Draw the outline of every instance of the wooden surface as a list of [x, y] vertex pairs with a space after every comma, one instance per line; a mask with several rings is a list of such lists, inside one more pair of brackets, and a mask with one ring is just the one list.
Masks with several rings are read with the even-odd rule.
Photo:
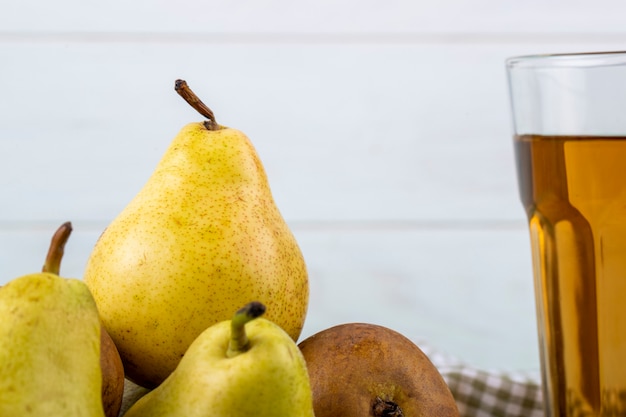
[[124, 2], [117, 0], [97, 3], [62, 0], [57, 2], [25, 1], [0, 6], [0, 283], [40, 268], [51, 234], [63, 220], [75, 224], [62, 267], [65, 275], [80, 277], [90, 250], [99, 234], [142, 186], [173, 137], [184, 124], [201, 119], [173, 92], [174, 79], [183, 78], [214, 109], [220, 123], [243, 130], [252, 139], [265, 165], [277, 204], [298, 238], [310, 270], [311, 299], [304, 337], [335, 323], [365, 321], [386, 325], [482, 368], [525, 371], [538, 368], [530, 255], [524, 214], [518, 202], [504, 61], [509, 56], [534, 53], [625, 49], [624, 2], [517, 2], [448, 0], [371, 2], [289, 2], [285, 0], [251, 2], [199, 1]]

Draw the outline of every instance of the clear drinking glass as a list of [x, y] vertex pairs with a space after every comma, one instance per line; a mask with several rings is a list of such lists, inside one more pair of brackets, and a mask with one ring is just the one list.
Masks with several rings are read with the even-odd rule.
[[626, 416], [626, 52], [539, 55], [508, 58], [506, 62], [514, 129], [514, 142], [520, 197], [528, 217], [532, 254], [544, 399], [547, 416]]

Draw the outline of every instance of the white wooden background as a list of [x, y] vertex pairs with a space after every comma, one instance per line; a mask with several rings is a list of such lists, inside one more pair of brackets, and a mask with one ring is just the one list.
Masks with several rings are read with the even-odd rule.
[[172, 138], [185, 123], [202, 119], [173, 92], [174, 79], [183, 78], [213, 108], [220, 123], [241, 129], [251, 137], [264, 162], [278, 206], [300, 242], [310, 270], [311, 300], [303, 337], [340, 322], [363, 321], [386, 325], [481, 368], [508, 370], [536, 370], [538, 366], [530, 259], [525, 217], [517, 196], [504, 59], [517, 54], [626, 49], [626, 3], [620, 0], [574, 1], [431, 0], [341, 1], [134, 1], [23, 0], [19, 2], [0, 0], [0, 283], [40, 268], [52, 233], [62, 221], [72, 220], [74, 227], [62, 266], [63, 275], [80, 277], [92, 246], [102, 230], [142, 186]]

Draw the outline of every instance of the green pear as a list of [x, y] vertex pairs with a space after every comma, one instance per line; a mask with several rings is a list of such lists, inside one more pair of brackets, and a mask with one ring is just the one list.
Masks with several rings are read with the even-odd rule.
[[233, 318], [214, 325], [207, 329], [193, 342], [175, 370], [162, 384], [138, 400], [126, 413], [124, 417], [276, 417], [314, 417], [312, 395], [305, 362], [296, 344], [282, 328], [270, 321], [259, 317], [265, 310], [265, 305], [253, 301], [238, 311]]
[[26, 275], [13, 279], [0, 288], [0, 416], [28, 416], [105, 417], [101, 394], [102, 380], [100, 356], [101, 328], [96, 304], [87, 286], [80, 280], [60, 277], [57, 273], [64, 244], [71, 230], [71, 224], [65, 223], [59, 229], [53, 238], [43, 272]]
[[212, 113], [191, 91], [184, 81], [178, 79], [175, 90], [210, 120], [186, 125], [174, 139], [142, 189], [104, 231], [96, 243], [86, 265], [84, 279], [96, 299], [104, 325], [114, 341], [122, 358], [127, 378], [143, 386], [154, 387], [163, 381], [175, 368], [192, 341], [209, 326], [230, 319], [232, 312], [251, 299], [257, 299], [270, 307], [268, 318], [282, 327], [295, 341], [300, 336], [308, 305], [308, 276], [303, 256], [294, 236], [282, 217], [274, 201], [263, 166], [250, 140], [240, 131], [217, 124]]

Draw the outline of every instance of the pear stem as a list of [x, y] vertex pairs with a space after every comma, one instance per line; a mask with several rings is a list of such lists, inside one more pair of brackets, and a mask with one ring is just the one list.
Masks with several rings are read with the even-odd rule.
[[249, 341], [245, 329], [245, 324], [264, 314], [266, 307], [260, 302], [255, 301], [248, 304], [236, 312], [231, 321], [231, 337], [226, 354], [229, 358], [233, 357], [248, 350], [249, 346]]
[[72, 231], [72, 226], [71, 222], [65, 222], [56, 231], [52, 238], [42, 271], [59, 275], [61, 262], [64, 252], [65, 245]]
[[203, 124], [207, 130], [219, 130], [220, 128], [216, 121], [214, 114], [210, 108], [204, 104], [196, 94], [189, 87], [185, 80], [179, 79], [175, 81], [175, 91], [190, 105], [203, 116], [209, 119]]

